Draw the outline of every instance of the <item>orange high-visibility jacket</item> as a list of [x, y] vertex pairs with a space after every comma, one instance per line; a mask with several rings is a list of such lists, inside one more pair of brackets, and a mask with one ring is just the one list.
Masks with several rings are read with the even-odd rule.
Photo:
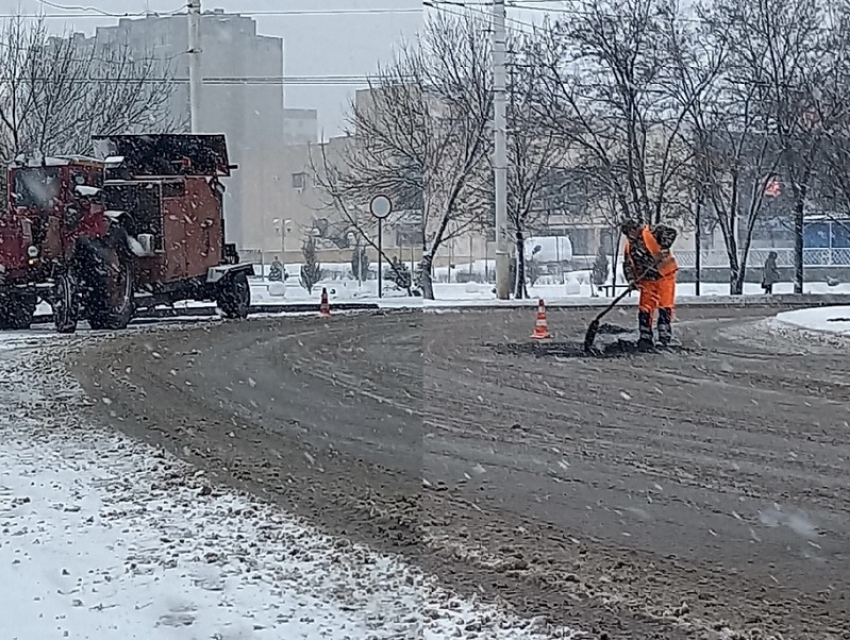
[[[674, 256], [669, 248], [675, 240], [677, 234], [675, 230], [669, 227], [660, 225], [652, 231], [648, 226], [644, 226], [641, 231], [641, 241], [636, 243], [633, 247], [627, 239], [624, 249], [624, 271], [628, 280], [639, 282], [646, 280], [657, 280], [673, 274], [679, 269]], [[664, 247], [659, 241], [658, 236], [663, 239]]]

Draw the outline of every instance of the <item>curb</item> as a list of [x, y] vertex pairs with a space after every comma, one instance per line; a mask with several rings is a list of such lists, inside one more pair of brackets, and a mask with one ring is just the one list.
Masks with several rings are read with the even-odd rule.
[[[713, 296], [701, 298], [689, 297], [677, 300], [676, 306], [691, 308], [715, 308], [720, 307], [741, 308], [787, 309], [791, 307], [805, 307], [850, 306], [850, 294], [785, 294], [769, 296], [756, 295], [746, 296]], [[527, 310], [537, 306], [537, 299], [525, 301], [485, 302], [478, 304], [459, 305], [438, 301], [412, 308], [420, 308], [424, 310], [468, 312], [483, 310]], [[546, 301], [546, 309], [554, 309], [593, 310], [603, 308], [611, 303], [612, 298], [602, 298], [571, 301]], [[625, 306], [637, 306], [637, 297], [630, 300], [624, 300], [621, 304]]]
[[[690, 297], [677, 301], [677, 306], [696, 309], [724, 307], [731, 308], [744, 308], [785, 309], [850, 305], [850, 294], [780, 294], [771, 296], [714, 296], [702, 298]], [[499, 302], [484, 301], [480, 304], [459, 304], [448, 301], [433, 301], [424, 305], [421, 298], [416, 298], [414, 304], [381, 304], [373, 302], [340, 302], [331, 304], [331, 311], [409, 312], [413, 311], [469, 313], [473, 312], [507, 310], [527, 310], [537, 306], [537, 299]], [[184, 317], [214, 317], [219, 314], [215, 306], [182, 309], [166, 308], [147, 309], [139, 311], [135, 319], [166, 319]], [[318, 304], [314, 302], [252, 305], [249, 314], [300, 314], [318, 312]], [[570, 310], [582, 311], [600, 309], [611, 303], [612, 297], [571, 301], [555, 301], [546, 303], [547, 309]], [[36, 315], [32, 324], [44, 324], [52, 322], [52, 314]], [[624, 306], [636, 306], [637, 298], [622, 301]]]
[[[157, 308], [140, 310], [133, 319], [164, 319], [186, 317], [214, 317], [218, 315], [218, 309], [214, 306], [181, 309], [167, 308]], [[318, 303], [290, 303], [277, 305], [252, 305], [248, 314], [300, 314], [314, 312], [318, 313]], [[381, 309], [377, 303], [339, 303], [331, 305], [331, 311], [377, 311]], [[44, 324], [53, 322], [52, 314], [36, 315], [33, 320], [33, 324]]]

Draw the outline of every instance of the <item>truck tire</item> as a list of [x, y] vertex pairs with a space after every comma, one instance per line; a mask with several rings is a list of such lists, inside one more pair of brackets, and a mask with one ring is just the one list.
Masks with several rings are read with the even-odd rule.
[[126, 254], [115, 247], [109, 246], [102, 253], [102, 261], [106, 271], [90, 277], [89, 302], [87, 308], [89, 324], [93, 330], [118, 330], [126, 328], [132, 319], [135, 311], [133, 294], [134, 286], [134, 277], [133, 264]]
[[225, 279], [221, 282], [217, 298], [217, 304], [226, 318], [231, 319], [244, 319], [248, 316], [251, 300], [250, 284], [245, 273], [235, 273]]
[[31, 327], [38, 299], [34, 296], [24, 295], [22, 296], [15, 296], [7, 299], [2, 309], [0, 309], [0, 328], [15, 330], [26, 330]]
[[7, 297], [0, 298], [0, 330], [7, 330], [11, 329], [10, 316], [10, 310], [14, 302]]
[[76, 282], [70, 274], [65, 274], [57, 277], [54, 288], [52, 309], [55, 329], [58, 333], [68, 334], [76, 332], [79, 316], [79, 307]]

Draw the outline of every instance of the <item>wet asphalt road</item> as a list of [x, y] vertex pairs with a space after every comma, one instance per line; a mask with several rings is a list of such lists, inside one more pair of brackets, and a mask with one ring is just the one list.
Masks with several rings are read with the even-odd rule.
[[[92, 412], [132, 435], [161, 444], [226, 481], [277, 501], [328, 531], [405, 554], [455, 588], [504, 601], [528, 616], [540, 615], [613, 638], [708, 638], [725, 628], [750, 633], [777, 633], [796, 638], [850, 638], [850, 489], [847, 353], [832, 347], [809, 346], [764, 332], [763, 317], [776, 310], [720, 309], [680, 311], [677, 331], [687, 351], [608, 359], [515, 357], [498, 353], [497, 347], [526, 341], [533, 324], [533, 311], [494, 311], [338, 316], [327, 322], [311, 318], [281, 318], [154, 329], [95, 342], [72, 357], [72, 366], [88, 392], [99, 401]], [[549, 310], [557, 340], [580, 341], [592, 314], [575, 310]], [[614, 323], [632, 325], [632, 310], [608, 318]]]

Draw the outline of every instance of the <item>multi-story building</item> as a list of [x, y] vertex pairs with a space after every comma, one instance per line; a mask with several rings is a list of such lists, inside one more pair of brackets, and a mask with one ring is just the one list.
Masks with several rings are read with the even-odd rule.
[[[243, 247], [253, 224], [254, 212], [269, 210], [277, 205], [280, 194], [267, 176], [270, 163], [274, 163], [285, 142], [284, 88], [282, 82], [284, 63], [284, 44], [282, 38], [258, 35], [256, 22], [250, 17], [215, 10], [203, 13], [201, 21], [201, 69], [205, 81], [200, 93], [200, 131], [226, 134], [232, 162], [240, 167], [227, 182], [225, 213], [228, 237]], [[153, 56], [177, 81], [169, 106], [172, 119], [183, 131], [189, 128], [188, 43], [187, 17], [185, 13], [165, 16], [151, 15], [138, 19], [122, 18], [116, 26], [98, 27], [95, 37], [99, 44], [115, 44], [129, 47], [134, 56]], [[246, 78], [262, 78], [263, 82], [242, 82]]]
[[318, 141], [318, 111], [315, 109], [284, 108], [284, 143], [287, 145], [299, 145], [316, 144]]

